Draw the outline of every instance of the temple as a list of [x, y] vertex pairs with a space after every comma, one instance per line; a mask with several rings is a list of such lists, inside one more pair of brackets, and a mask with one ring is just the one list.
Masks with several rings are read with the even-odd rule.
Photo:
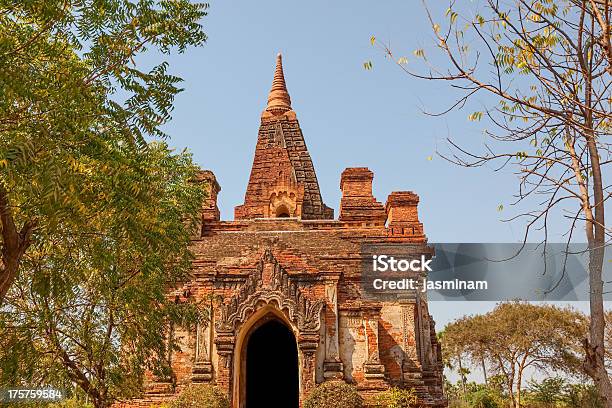
[[[173, 369], [172, 378], [148, 377], [143, 398], [117, 405], [123, 407], [147, 407], [172, 398], [191, 383], [211, 383], [226, 392], [234, 408], [269, 406], [299, 407], [316, 384], [332, 380], [341, 380], [354, 384], [366, 399], [390, 387], [414, 388], [424, 407], [444, 407], [441, 352], [425, 295], [416, 291], [409, 296], [394, 300], [374, 299], [363, 294], [362, 275], [365, 245], [394, 243], [410, 245], [419, 253], [432, 256], [417, 210], [420, 197], [409, 191], [391, 192], [383, 206], [372, 194], [373, 173], [366, 167], [348, 168], [341, 173], [340, 184], [342, 195], [337, 220], [333, 209], [324, 204], [313, 164], [285, 83], [281, 56], [279, 53], [267, 105], [262, 113], [252, 167], [243, 204], [236, 206], [234, 220], [221, 220], [216, 198], [221, 189], [212, 171], [202, 171], [199, 179], [208, 193], [202, 208], [202, 222], [191, 244], [194, 255], [192, 279], [174, 292], [181, 301], [206, 300], [211, 306], [210, 320], [191, 330], [174, 327], [172, 334], [179, 348], [170, 356]], [[274, 398], [282, 398], [283, 405], [271, 403]]]

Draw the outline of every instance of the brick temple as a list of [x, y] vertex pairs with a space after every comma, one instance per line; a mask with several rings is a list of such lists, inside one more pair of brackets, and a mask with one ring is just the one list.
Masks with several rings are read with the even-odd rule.
[[[348, 168], [341, 173], [340, 184], [342, 195], [338, 217], [323, 201], [314, 167], [286, 87], [280, 53], [267, 105], [262, 114], [252, 168], [243, 204], [236, 206], [234, 221], [221, 220], [216, 198], [221, 189], [212, 171], [202, 171], [200, 180], [209, 191], [203, 206], [201, 232], [192, 242], [194, 256], [192, 280], [177, 292], [194, 299], [210, 299], [212, 310], [210, 322], [190, 331], [176, 328], [173, 335], [181, 349], [170, 356], [174, 372], [172, 380], [149, 379], [144, 399], [118, 405], [124, 407], [144, 407], [171, 398], [190, 383], [211, 383], [226, 392], [234, 408], [283, 407], [297, 407], [317, 384], [331, 380], [342, 380], [355, 384], [364, 397], [395, 386], [415, 389], [424, 406], [446, 407], [442, 391], [442, 360], [433, 320], [428, 311], [427, 301], [420, 292], [401, 300], [379, 301], [362, 296], [361, 275], [363, 244], [405, 243], [414, 246], [428, 256], [432, 253], [417, 213], [419, 197], [409, 190], [390, 193], [384, 205], [374, 197], [372, 191], [373, 173], [366, 167]], [[264, 401], [282, 394], [284, 403]]]

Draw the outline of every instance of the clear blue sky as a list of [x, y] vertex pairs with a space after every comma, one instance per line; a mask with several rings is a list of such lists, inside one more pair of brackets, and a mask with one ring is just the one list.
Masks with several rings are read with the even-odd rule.
[[[427, 160], [439, 148], [444, 148], [445, 138], [450, 136], [472, 147], [482, 145], [484, 124], [469, 122], [466, 117], [483, 102], [476, 99], [469, 109], [435, 119], [422, 113], [423, 108], [435, 111], [442, 109], [454, 97], [447, 84], [426, 82], [408, 77], [369, 44], [370, 35], [389, 42], [401, 54], [408, 55], [411, 64], [418, 64], [411, 52], [417, 48], [431, 49], [433, 42], [421, 3], [417, 1], [329, 1], [289, 2], [277, 0], [257, 1], [211, 1], [210, 15], [203, 21], [209, 40], [205, 46], [169, 57], [172, 73], [184, 78], [184, 92], [177, 97], [172, 121], [165, 129], [171, 135], [170, 144], [179, 148], [190, 148], [198, 165], [213, 171], [222, 187], [219, 202], [223, 219], [233, 219], [233, 207], [242, 203], [252, 162], [261, 112], [265, 106], [272, 79], [276, 53], [282, 52], [288, 89], [314, 163], [324, 200], [337, 211], [340, 197], [339, 182], [341, 172], [347, 167], [366, 166], [375, 172], [374, 193], [382, 203], [393, 190], [413, 190], [421, 196], [420, 217], [431, 242], [516, 242], [522, 239], [522, 223], [504, 224], [499, 218], [513, 214], [508, 205], [517, 186], [516, 178], [510, 172], [494, 173], [489, 169], [470, 170], [456, 167], [437, 157]], [[441, 327], [459, 315], [483, 312], [493, 307], [493, 303], [432, 302], [431, 311]], [[367, 72], [362, 66], [365, 60], [372, 60], [375, 69]], [[439, 16], [443, 15], [445, 5], [439, 3]], [[506, 204], [503, 213], [497, 211], [498, 204]]]

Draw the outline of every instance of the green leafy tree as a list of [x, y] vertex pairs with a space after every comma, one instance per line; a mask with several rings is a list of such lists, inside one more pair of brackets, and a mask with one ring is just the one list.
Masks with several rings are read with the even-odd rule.
[[498, 390], [483, 384], [477, 384], [471, 383], [465, 398], [471, 408], [494, 408], [503, 407], [504, 403], [503, 399]]
[[0, 333], [0, 381], [2, 385], [49, 384], [66, 387], [77, 384], [96, 408], [109, 406], [114, 400], [137, 393], [146, 369], [161, 377], [171, 378], [168, 357], [175, 346], [171, 334], [175, 324], [188, 325], [207, 317], [205, 312], [183, 291], [167, 297], [168, 291], [179, 287], [190, 267], [189, 241], [197, 226], [203, 195], [202, 186], [195, 182], [199, 173], [189, 154], [173, 152], [166, 144], [161, 126], [168, 122], [180, 79], [168, 73], [168, 65], [165, 61], [145, 72], [138, 67], [139, 56], [150, 48], [164, 54], [202, 44], [206, 38], [199, 20], [206, 14], [206, 5], [185, 0], [151, 0], [53, 1], [0, 1]]
[[[165, 53], [203, 43], [206, 38], [199, 21], [205, 14], [206, 5], [185, 0], [168, 1], [86, 0], [14, 1], [0, 1], [0, 213], [2, 262], [0, 266], [0, 303], [18, 274], [22, 261], [32, 243], [43, 233], [59, 228], [65, 222], [86, 224], [90, 216], [91, 200], [104, 200], [107, 194], [122, 191], [132, 196], [145, 186], [121, 184], [120, 175], [130, 163], [121, 160], [127, 155], [137, 157], [145, 153], [147, 136], [164, 137], [160, 126], [168, 121], [180, 79], [167, 73], [168, 64], [163, 62], [145, 73], [134, 63], [149, 47]], [[125, 211], [124, 207], [108, 208], [109, 214]], [[93, 190], [94, 183], [106, 182], [103, 190]]]
[[518, 302], [498, 304], [495, 309], [487, 314], [463, 318], [446, 326], [444, 333], [455, 333], [451, 336], [443, 337], [443, 341], [447, 343], [443, 348], [443, 352], [453, 349], [455, 341], [459, 341], [473, 363], [485, 358], [495, 374], [502, 376], [513, 406], [520, 407], [522, 386], [526, 369], [530, 367], [538, 369], [557, 369], [572, 372], [580, 371], [578, 362], [581, 358], [581, 339], [586, 331], [587, 324], [586, 317], [571, 309], [564, 309], [549, 305], [536, 305]]
[[[494, 380], [490, 384], [479, 384], [472, 382], [465, 384], [465, 393], [463, 390], [464, 386], [458, 382], [456, 385], [448, 383], [446, 386], [445, 394], [449, 402], [449, 408], [499, 408], [508, 406], [508, 400], [501, 387]], [[492, 380], [496, 378], [492, 376]]]
[[[74, 382], [86, 393], [96, 408], [109, 406], [115, 399], [134, 396], [140, 391], [145, 368], [163, 379], [172, 379], [168, 356], [174, 345], [171, 334], [173, 325], [188, 326], [207, 318], [206, 310], [190, 299], [188, 292], [167, 296], [168, 289], [179, 286], [189, 269], [192, 257], [188, 249], [191, 229], [182, 221], [185, 214], [197, 215], [202, 198], [198, 186], [190, 182], [195, 172], [188, 155], [171, 155], [165, 143], [152, 143], [146, 148], [147, 160], [138, 164], [139, 172], [121, 174], [123, 178], [130, 174], [130, 184], [143, 187], [136, 200], [119, 192], [111, 193], [96, 206], [90, 206], [93, 211], [86, 228], [63, 223], [58, 232], [36, 240], [29, 249], [22, 266], [25, 273], [20, 274], [7, 296], [0, 314], [0, 326], [4, 335], [0, 338], [0, 382], [4, 384], [50, 384], [67, 389]], [[113, 216], [104, 210], [105, 206], [119, 205], [121, 201], [127, 210]], [[143, 157], [123, 159], [143, 161]], [[146, 225], [146, 230], [138, 227], [139, 222]]]
[[470, 372], [469, 366], [481, 365], [486, 381], [485, 354], [484, 346], [480, 342], [481, 338], [477, 337], [481, 316], [471, 316], [459, 319], [445, 327], [440, 336], [442, 347], [443, 357], [447, 362], [447, 366], [452, 369], [456, 368], [461, 380], [463, 392], [466, 393], [467, 376]]
[[413, 55], [427, 66], [425, 72], [411, 68], [406, 57], [396, 55], [392, 49], [372, 37], [371, 42], [378, 46], [408, 74], [417, 78], [447, 83], [462, 94], [443, 113], [464, 108], [476, 97], [485, 107], [469, 114], [469, 121], [488, 123], [484, 132], [487, 139], [481, 152], [462, 147], [457, 141], [449, 139], [451, 152], [440, 155], [458, 165], [468, 167], [511, 167], [516, 173], [519, 186], [515, 204], [525, 206], [509, 220], [520, 218], [526, 220], [525, 243], [534, 230], [541, 231], [542, 241], [548, 241], [552, 219], [565, 219], [567, 243], [576, 239], [577, 230], [584, 228], [589, 257], [588, 268], [590, 292], [590, 328], [585, 340], [584, 369], [593, 380], [607, 406], [612, 406], [612, 385], [605, 366], [603, 284], [602, 273], [605, 247], [612, 236], [605, 217], [605, 205], [612, 196], [608, 168], [612, 162], [612, 147], [609, 136], [612, 129], [610, 86], [612, 82], [612, 0], [513, 0], [506, 2], [491, 0], [470, 3], [450, 1], [444, 17], [439, 17], [423, 0], [435, 40], [435, 51], [416, 49]]

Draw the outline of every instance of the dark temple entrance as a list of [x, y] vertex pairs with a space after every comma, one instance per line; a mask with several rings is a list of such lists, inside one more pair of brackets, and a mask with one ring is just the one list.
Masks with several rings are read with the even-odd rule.
[[297, 348], [295, 336], [284, 324], [277, 320], [271, 320], [256, 329], [250, 336], [247, 347], [246, 362], [247, 373], [246, 380], [246, 408], [298, 408], [299, 402], [298, 359]]

